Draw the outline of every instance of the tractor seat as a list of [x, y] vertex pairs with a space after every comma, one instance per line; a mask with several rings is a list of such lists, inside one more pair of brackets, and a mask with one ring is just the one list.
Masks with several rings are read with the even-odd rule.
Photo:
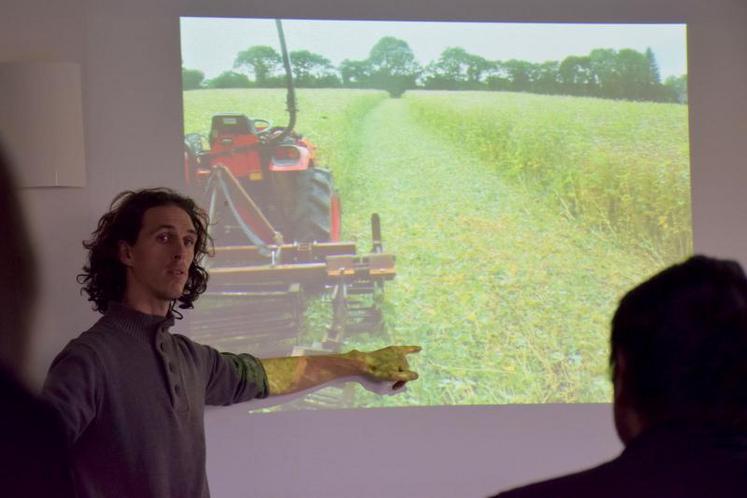
[[[224, 139], [232, 139], [237, 136], [257, 135], [257, 131], [252, 121], [246, 115], [235, 113], [226, 113], [226, 114], [213, 115], [212, 119], [210, 137], [210, 143], [213, 144], [218, 140], [224, 143]], [[227, 146], [227, 143], [222, 144]]]

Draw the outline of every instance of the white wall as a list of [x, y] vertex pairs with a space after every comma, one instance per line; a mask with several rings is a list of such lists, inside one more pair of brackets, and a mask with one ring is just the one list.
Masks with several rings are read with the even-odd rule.
[[[180, 80], [178, 21], [179, 15], [357, 18], [397, 18], [639, 22], [675, 21], [689, 24], [691, 134], [695, 249], [701, 252], [747, 260], [747, 197], [741, 191], [747, 179], [747, 49], [747, 8], [742, 0], [579, 0], [427, 1], [385, 0], [355, 3], [343, 0], [206, 1], [86, 0], [62, 2], [31, 0], [6, 9], [0, 20], [0, 60], [36, 58], [82, 62], [84, 73], [84, 105], [89, 185], [84, 189], [35, 190], [24, 193], [45, 277], [31, 377], [39, 381], [54, 353], [94, 319], [73, 280], [84, 255], [79, 245], [115, 193], [125, 188], [153, 184], [176, 185], [177, 180], [162, 166], [172, 164], [177, 175], [182, 144]], [[619, 451], [608, 405], [475, 407], [289, 413], [247, 416], [243, 406], [208, 411], [209, 475], [215, 497], [429, 497], [480, 496], [508, 486], [590, 465]]]

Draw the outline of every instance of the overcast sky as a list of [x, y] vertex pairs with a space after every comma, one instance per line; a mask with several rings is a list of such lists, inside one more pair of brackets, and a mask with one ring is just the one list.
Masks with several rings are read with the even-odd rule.
[[[490, 60], [503, 60], [518, 59], [532, 62], [561, 61], [569, 55], [586, 55], [594, 48], [631, 48], [642, 52], [651, 47], [659, 65], [662, 80], [671, 75], [687, 74], [686, 39], [686, 27], [682, 24], [562, 24], [358, 21], [331, 21], [283, 20], [283, 26], [289, 51], [304, 49], [321, 54], [337, 65], [344, 59], [361, 60], [368, 58], [371, 47], [383, 36], [392, 36], [405, 40], [411, 48], [418, 62], [424, 65], [438, 58], [446, 47], [459, 47]], [[202, 70], [208, 79], [232, 68], [237, 52], [254, 45], [271, 45], [279, 51], [279, 43], [273, 20], [262, 19], [192, 18], [181, 18], [182, 65], [187, 68]]]

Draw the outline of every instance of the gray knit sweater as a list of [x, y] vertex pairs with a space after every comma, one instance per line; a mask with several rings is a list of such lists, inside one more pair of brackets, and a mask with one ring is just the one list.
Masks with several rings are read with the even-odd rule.
[[205, 464], [204, 405], [226, 405], [268, 395], [267, 382], [261, 363], [251, 355], [222, 353], [177, 334], [168, 333], [174, 319], [143, 314], [117, 303], [110, 303], [107, 312], [92, 328], [68, 344], [52, 363], [42, 394], [61, 412], [71, 447], [77, 491], [81, 498], [115, 497], [140, 498], [204, 498], [209, 496]]

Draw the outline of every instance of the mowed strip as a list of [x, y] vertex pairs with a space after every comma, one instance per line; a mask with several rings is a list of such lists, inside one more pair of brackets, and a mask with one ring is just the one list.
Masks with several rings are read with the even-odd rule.
[[473, 154], [437, 139], [408, 114], [407, 99], [387, 99], [365, 116], [357, 160], [335, 168], [344, 167], [354, 189], [344, 197], [344, 234], [367, 246], [370, 214], [377, 211], [382, 217], [385, 247], [396, 254], [398, 277], [387, 289], [387, 318], [391, 337], [351, 338], [351, 346], [371, 347], [390, 340], [423, 345], [424, 351], [414, 360], [422, 377], [401, 397], [378, 399], [360, 395], [361, 404], [469, 404], [562, 401], [607, 402], [610, 393], [606, 375], [608, 323], [620, 294], [650, 269], [647, 262], [574, 225], [535, 195], [507, 186], [493, 173], [496, 169]]

